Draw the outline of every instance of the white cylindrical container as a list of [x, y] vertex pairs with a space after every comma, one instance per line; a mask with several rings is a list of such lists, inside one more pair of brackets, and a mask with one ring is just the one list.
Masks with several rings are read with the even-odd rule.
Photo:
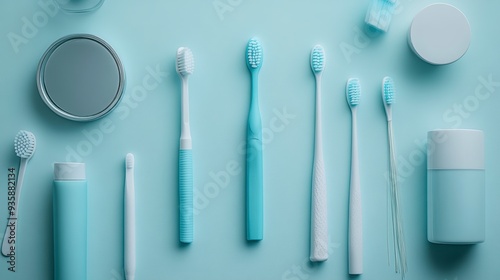
[[417, 56], [426, 62], [435, 65], [444, 65], [452, 63], [461, 58], [468, 50], [471, 39], [471, 29], [468, 21], [465, 15], [458, 9], [451, 5], [443, 3], [437, 3], [426, 7], [415, 16], [411, 24], [408, 36], [408, 44]]
[[472, 244], [484, 242], [485, 238], [485, 179], [484, 156], [484, 136], [482, 131], [478, 130], [454, 129], [445, 129], [443, 130], [435, 130], [428, 132], [427, 161], [427, 196], [428, 240], [433, 243], [446, 244]]

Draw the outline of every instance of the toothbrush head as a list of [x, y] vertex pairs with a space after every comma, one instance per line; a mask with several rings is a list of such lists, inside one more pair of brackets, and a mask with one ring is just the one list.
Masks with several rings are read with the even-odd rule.
[[188, 48], [184, 47], [180, 47], [177, 51], [176, 64], [176, 70], [180, 76], [186, 76], [192, 74], [194, 71], [194, 57], [192, 51]]
[[135, 159], [133, 154], [132, 153], [128, 153], [126, 156], [126, 169], [133, 169], [134, 167]]
[[262, 61], [263, 55], [262, 46], [258, 39], [254, 38], [253, 38], [249, 40], [249, 41], [246, 48], [246, 59], [247, 67], [248, 67], [250, 71], [256, 70], [260, 70], [260, 69], [262, 65]]
[[347, 80], [346, 89], [346, 94], [348, 105], [349, 105], [351, 109], [356, 106], [359, 105], [360, 100], [361, 90], [359, 79], [355, 78], [351, 78]]
[[395, 101], [395, 96], [394, 98], [395, 93], [394, 80], [390, 77], [384, 77], [383, 80], [382, 86], [383, 100], [385, 105], [387, 106], [391, 105], [396, 102]]
[[21, 158], [30, 159], [33, 155], [35, 151], [36, 145], [36, 139], [33, 133], [32, 133], [28, 131], [20, 130], [22, 131], [19, 131], [15, 138], [14, 143], [15, 152], [17, 156]]
[[325, 66], [325, 55], [324, 48], [320, 45], [315, 45], [311, 52], [311, 59], [310, 59], [312, 71], [316, 74], [320, 73], [324, 70]]

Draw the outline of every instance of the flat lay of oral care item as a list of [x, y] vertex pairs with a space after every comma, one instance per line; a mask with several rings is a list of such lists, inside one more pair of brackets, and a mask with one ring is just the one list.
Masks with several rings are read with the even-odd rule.
[[500, 231], [495, 213], [499, 211], [500, 177], [496, 143], [500, 143], [499, 113], [500, 68], [494, 50], [500, 49], [500, 35], [492, 24], [500, 7], [496, 1], [438, 3], [397, 0], [372, 0], [337, 3], [322, 1], [169, 1], [40, 0], [23, 3], [11, 1], [2, 4], [0, 33], [6, 35], [0, 43], [2, 83], [0, 109], [0, 218], [2, 227], [0, 279], [21, 280], [249, 279], [316, 280], [337, 279], [448, 279], [500, 279], [497, 261]]
[[479, 130], [455, 129], [439, 129], [428, 132], [427, 158], [428, 180], [427, 190], [428, 224], [428, 240], [433, 243], [444, 244], [473, 244], [485, 242], [485, 167], [484, 162], [485, 136], [483, 132]]
[[54, 254], [54, 279], [59, 280], [72, 279], [79, 280], [83, 280], [87, 279], [87, 250], [88, 246], [87, 235], [87, 192], [88, 194], [85, 167], [85, 163], [54, 163], [54, 170], [53, 208]]
[[105, 0], [55, 0], [55, 1], [61, 10], [68, 13], [85, 13], [92, 12], [100, 8]]
[[68, 119], [78, 121], [90, 121], [103, 117], [114, 109], [118, 104], [123, 94], [125, 86], [125, 75], [123, 67], [119, 58], [110, 45], [100, 38], [90, 34], [77, 34], [63, 37], [52, 44], [42, 57], [37, 72], [37, 82], [40, 95], [49, 108], [57, 114]]

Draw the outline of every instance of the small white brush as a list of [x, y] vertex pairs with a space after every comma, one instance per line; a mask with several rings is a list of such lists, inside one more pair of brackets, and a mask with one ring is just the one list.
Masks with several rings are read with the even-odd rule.
[[135, 160], [133, 154], [128, 153], [125, 160], [126, 164], [125, 194], [124, 207], [124, 268], [126, 280], [135, 280], [136, 264], [136, 258], [135, 217], [135, 194], [134, 171]]
[[18, 225], [17, 221], [19, 210], [21, 190], [22, 189], [24, 177], [28, 161], [30, 160], [34, 153], [36, 148], [36, 139], [33, 133], [26, 131], [22, 130], [18, 132], [15, 138], [14, 143], [15, 152], [18, 157], [20, 157], [20, 165], [16, 184], [15, 199], [15, 203], [14, 208], [11, 212], [11, 214], [8, 219], [8, 224], [13, 223], [15, 224], [14, 229], [14, 233], [12, 234], [9, 226], [6, 227], [5, 233], [3, 238], [2, 247], [2, 255], [7, 256], [10, 254], [10, 245], [9, 241], [15, 243], [16, 241], [17, 231]]
[[362, 212], [361, 193], [359, 171], [357, 137], [357, 107], [359, 104], [361, 92], [360, 83], [357, 78], [352, 78], [347, 81], [346, 92], [347, 101], [352, 113], [352, 140], [351, 163], [350, 194], [349, 192], [349, 274], [354, 275], [363, 274], [363, 245], [362, 222]]

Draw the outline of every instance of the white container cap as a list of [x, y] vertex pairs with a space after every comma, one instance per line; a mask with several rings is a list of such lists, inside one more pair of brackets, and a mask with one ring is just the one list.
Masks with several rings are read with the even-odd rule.
[[432, 170], [439, 169], [465, 169], [484, 170], [484, 136], [483, 132], [479, 130], [459, 129], [439, 129], [428, 132], [427, 153], [427, 168]]
[[436, 65], [443, 65], [452, 63], [459, 59], [465, 54], [469, 47], [471, 38], [471, 31], [469, 23], [465, 15], [458, 9], [450, 4], [438, 3], [426, 7], [415, 16], [411, 24], [408, 40], [410, 46], [417, 56], [428, 63]]
[[65, 163], [54, 163], [54, 180], [84, 180], [86, 179], [85, 170], [85, 164], [83, 163], [77, 163], [67, 162]]

